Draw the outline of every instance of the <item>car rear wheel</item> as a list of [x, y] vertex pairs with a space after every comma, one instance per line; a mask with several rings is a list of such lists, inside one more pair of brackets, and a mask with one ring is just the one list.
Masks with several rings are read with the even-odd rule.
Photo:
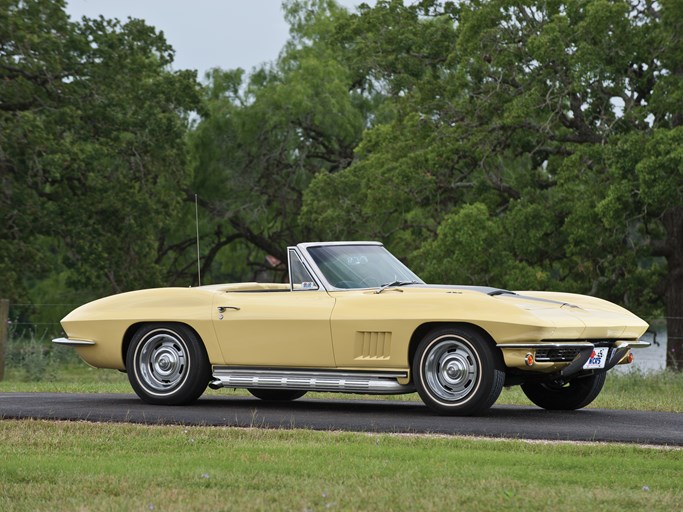
[[291, 401], [300, 398], [306, 394], [306, 391], [300, 390], [277, 389], [248, 388], [248, 390], [253, 396], [262, 400], [271, 401]]
[[585, 407], [595, 399], [603, 388], [606, 377], [606, 371], [589, 376], [576, 378], [566, 383], [557, 383], [553, 382], [547, 383], [529, 382], [521, 385], [522, 391], [535, 405], [550, 410], [573, 410]]
[[454, 327], [434, 330], [420, 342], [413, 360], [413, 378], [418, 393], [426, 405], [440, 414], [449, 415], [470, 415], [483, 412], [490, 408], [500, 395], [505, 377], [504, 366], [501, 355], [483, 334], [474, 329]]
[[202, 342], [190, 328], [181, 324], [149, 324], [140, 328], [133, 337], [127, 352], [126, 361], [127, 374], [131, 385], [140, 398], [151, 404], [181, 405], [193, 402], [206, 390], [210, 376], [210, 365]]

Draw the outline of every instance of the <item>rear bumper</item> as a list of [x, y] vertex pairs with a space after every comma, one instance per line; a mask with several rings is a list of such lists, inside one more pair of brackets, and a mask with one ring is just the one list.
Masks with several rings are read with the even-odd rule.
[[95, 341], [64, 338], [56, 338], [51, 341], [58, 345], [74, 347], [79, 347], [95, 345]]

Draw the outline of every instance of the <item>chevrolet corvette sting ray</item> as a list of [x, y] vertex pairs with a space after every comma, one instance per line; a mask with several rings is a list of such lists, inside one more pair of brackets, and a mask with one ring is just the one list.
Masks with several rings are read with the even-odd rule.
[[533, 403], [545, 409], [570, 410], [586, 407], [601, 392], [608, 369], [632, 362], [631, 349], [650, 345], [638, 340], [648, 327], [643, 320], [615, 304], [594, 297], [556, 292], [509, 291], [498, 288], [426, 284], [378, 242], [303, 243], [288, 248], [289, 283], [237, 283], [184, 288], [164, 288], [134, 291], [100, 299], [76, 308], [61, 321], [66, 337], [53, 340], [57, 344], [75, 347], [81, 358], [94, 367], [126, 371], [132, 387], [142, 400], [154, 404], [188, 404], [199, 398], [206, 388], [244, 388], [262, 400], [293, 400], [310, 391], [374, 394], [418, 393], [426, 405], [438, 414], [469, 415], [485, 412], [497, 399], [503, 386], [519, 385]]

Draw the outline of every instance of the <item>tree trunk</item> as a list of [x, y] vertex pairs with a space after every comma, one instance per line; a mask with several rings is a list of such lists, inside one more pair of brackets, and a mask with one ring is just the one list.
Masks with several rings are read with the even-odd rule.
[[667, 235], [667, 245], [669, 249], [667, 257], [668, 273], [665, 296], [667, 323], [667, 367], [683, 372], [683, 207], [679, 206], [666, 211], [663, 216], [663, 222]]

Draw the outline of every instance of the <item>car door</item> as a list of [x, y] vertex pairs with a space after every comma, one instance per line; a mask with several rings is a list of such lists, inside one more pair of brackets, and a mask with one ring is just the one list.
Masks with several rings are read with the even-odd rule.
[[215, 297], [213, 312], [213, 323], [226, 364], [245, 366], [297, 367], [335, 367], [330, 330], [330, 317], [335, 301], [324, 290], [296, 291], [284, 290], [280, 291], [248, 291], [228, 292]]
[[415, 326], [414, 312], [409, 308], [400, 291], [387, 290], [378, 295], [375, 290], [361, 290], [357, 291], [333, 292], [336, 302], [331, 321], [335, 358], [338, 366], [343, 368], [384, 369], [402, 369], [407, 368], [408, 345]]

